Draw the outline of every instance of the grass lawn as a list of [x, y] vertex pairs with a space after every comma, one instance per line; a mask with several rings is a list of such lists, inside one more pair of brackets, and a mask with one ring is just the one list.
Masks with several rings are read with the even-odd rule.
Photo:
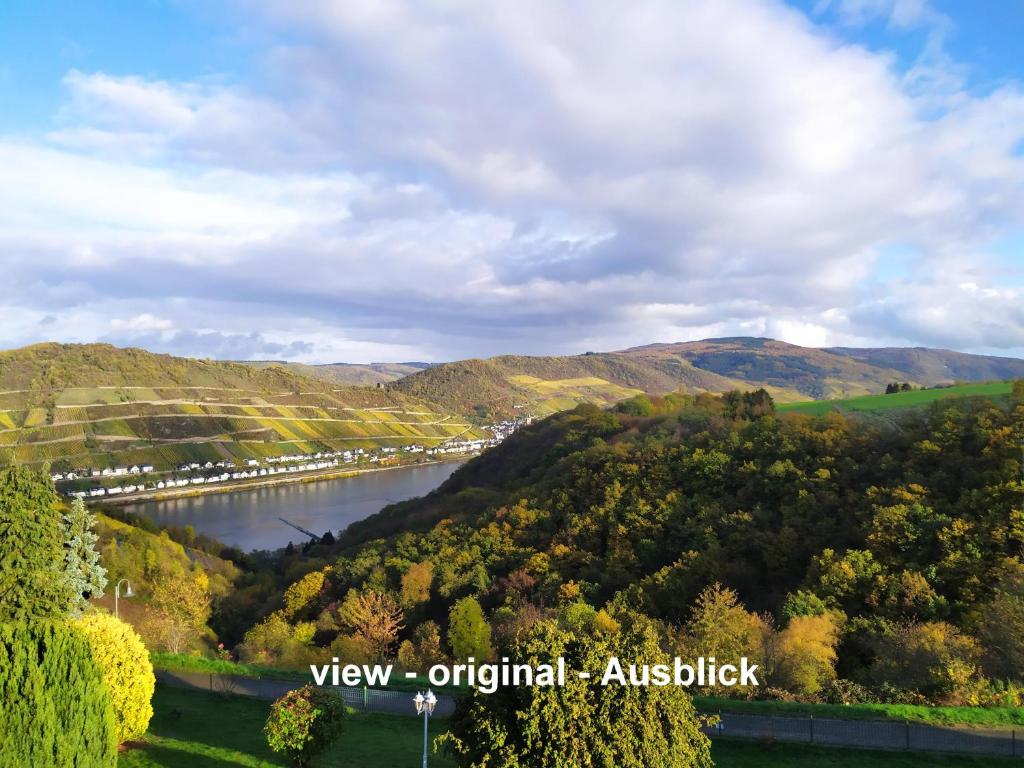
[[865, 411], [869, 412], [914, 407], [923, 405], [948, 397], [984, 396], [993, 397], [1009, 395], [1012, 391], [1012, 381], [974, 383], [944, 388], [865, 396], [843, 399], [777, 404], [778, 412], [800, 413], [811, 415], [821, 415], [835, 409], [850, 411]]
[[[262, 730], [270, 704], [245, 697], [222, 697], [215, 694], [158, 687], [154, 700], [155, 713], [143, 745], [120, 754], [119, 768], [229, 768], [233, 766], [260, 768], [285, 765], [266, 747]], [[717, 768], [818, 768], [823, 765], [835, 768], [975, 768], [1018, 764], [1007, 759], [831, 749], [779, 744], [768, 745], [739, 741], [719, 741], [714, 745], [713, 754]], [[419, 765], [422, 741], [421, 723], [412, 717], [351, 714], [344, 732], [331, 751], [312, 764], [312, 768], [403, 768]], [[441, 754], [430, 754], [430, 766], [438, 768], [454, 768], [454, 763]], [[431, 735], [443, 731], [444, 722], [439, 720]], [[183, 711], [180, 717], [173, 716], [176, 709]]]
[[[313, 682], [312, 676], [309, 670], [289, 670], [185, 654], [178, 654], [150, 651], [150, 657], [154, 668], [160, 670], [221, 674], [266, 679]], [[403, 673], [395, 671], [387, 687], [390, 690], [416, 691], [431, 688], [437, 693], [445, 692], [453, 694], [460, 694], [468, 691], [468, 685], [454, 685], [436, 686], [431, 684], [426, 676], [419, 675], [414, 679], [407, 679]]]
[[767, 701], [751, 701], [712, 697], [694, 696], [694, 703], [701, 711], [784, 716], [812, 716], [824, 718], [886, 720], [906, 721], [934, 725], [962, 725], [992, 728], [1021, 728], [1024, 724], [1024, 707], [934, 707], [911, 705], [876, 704], [838, 705]]
[[993, 768], [998, 765], [1008, 768], [1019, 764], [1019, 760], [1008, 758], [981, 757], [857, 750], [778, 744], [764, 745], [757, 743], [727, 740], [716, 742], [713, 747], [713, 757], [717, 768], [820, 768], [824, 766], [831, 768]]
[[[238, 696], [224, 697], [210, 693], [179, 690], [160, 686], [157, 690], [153, 701], [155, 713], [143, 746], [121, 753], [118, 768], [227, 768], [232, 765], [259, 768], [287, 765], [267, 748], [262, 731], [269, 709], [268, 702]], [[312, 763], [312, 768], [406, 768], [420, 764], [422, 745], [422, 723], [415, 718], [355, 713], [346, 722], [344, 732], [330, 751]], [[431, 754], [430, 765], [440, 768], [453, 768], [454, 764], [440, 755]], [[432, 736], [443, 731], [443, 721], [438, 721], [439, 727], [431, 727]], [[180, 718], [173, 716], [174, 709], [183, 710]]]

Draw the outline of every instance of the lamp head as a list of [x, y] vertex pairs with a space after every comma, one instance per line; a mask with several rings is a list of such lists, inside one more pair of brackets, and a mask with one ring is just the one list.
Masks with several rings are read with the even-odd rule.
[[435, 695], [428, 689], [425, 699], [425, 703], [428, 713], [432, 713], [435, 708], [437, 703], [437, 699]]
[[417, 714], [419, 714], [423, 711], [425, 699], [421, 691], [417, 693], [413, 700], [414, 702]]
[[128, 582], [127, 587], [124, 596], [128, 598], [134, 597], [134, 593], [130, 584]]

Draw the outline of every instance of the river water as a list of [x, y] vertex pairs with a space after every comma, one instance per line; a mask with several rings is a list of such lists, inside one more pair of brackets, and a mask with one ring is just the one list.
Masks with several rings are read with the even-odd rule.
[[350, 523], [366, 518], [391, 503], [427, 494], [450, 476], [464, 462], [446, 462], [371, 472], [351, 477], [307, 483], [296, 483], [228, 493], [216, 493], [192, 497], [124, 505], [123, 510], [143, 515], [162, 525], [191, 526], [197, 531], [244, 550], [277, 549], [292, 541], [299, 545], [309, 538], [280, 520], [284, 518], [319, 535], [329, 530], [335, 535]]

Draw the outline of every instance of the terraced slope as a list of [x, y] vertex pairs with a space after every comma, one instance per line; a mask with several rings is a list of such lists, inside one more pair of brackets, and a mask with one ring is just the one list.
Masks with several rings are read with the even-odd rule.
[[433, 445], [456, 436], [484, 436], [467, 422], [409, 396], [372, 387], [337, 387], [275, 366], [259, 369], [240, 364], [186, 359], [103, 345], [68, 345], [46, 344], [0, 353], [0, 450], [11, 451], [17, 460], [30, 463], [53, 462], [56, 468], [127, 466], [131, 464], [153, 464], [158, 471], [188, 461], [240, 460], [287, 454], [413, 444]]

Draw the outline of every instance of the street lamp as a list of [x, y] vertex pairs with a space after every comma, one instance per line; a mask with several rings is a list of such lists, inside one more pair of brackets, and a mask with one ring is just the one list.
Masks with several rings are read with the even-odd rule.
[[438, 700], [429, 688], [425, 695], [419, 691], [413, 699], [417, 715], [422, 714], [424, 718], [424, 734], [423, 755], [422, 768], [427, 768], [428, 752], [428, 721], [434, 710]]
[[120, 587], [123, 582], [127, 585], [126, 591], [124, 595], [126, 598], [130, 598], [134, 596], [130, 583], [126, 577], [117, 583], [115, 587], [115, 618], [119, 618], [119, 610], [118, 603], [120, 596]]

